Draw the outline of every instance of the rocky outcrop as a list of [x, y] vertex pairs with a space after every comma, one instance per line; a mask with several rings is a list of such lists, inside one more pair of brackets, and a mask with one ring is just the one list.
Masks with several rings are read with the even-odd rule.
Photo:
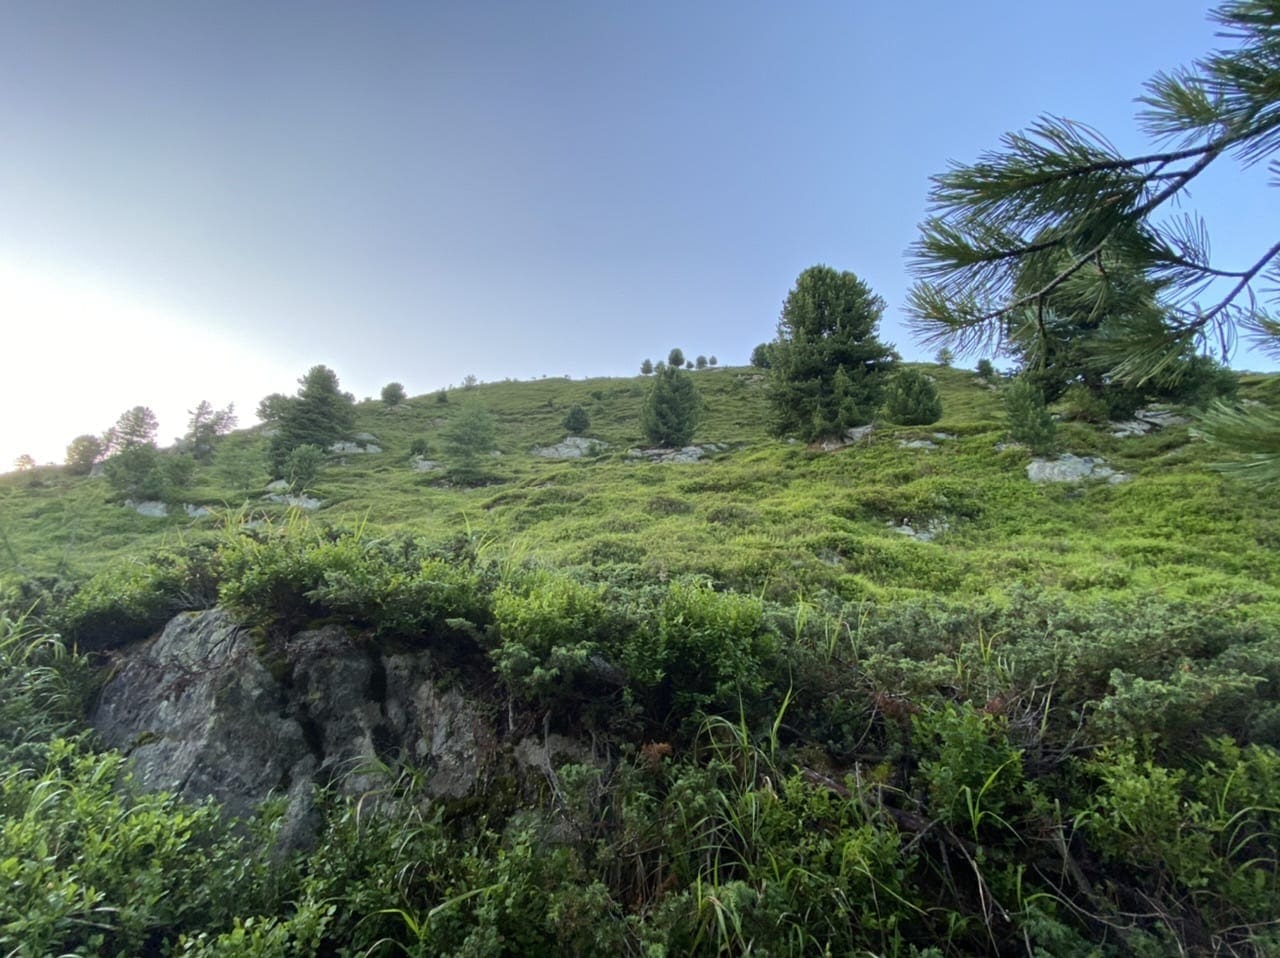
[[545, 458], [564, 460], [581, 458], [607, 448], [609, 444], [601, 441], [584, 437], [571, 435], [566, 437], [562, 442], [547, 446], [535, 446], [532, 450], [533, 455]]
[[354, 795], [387, 784], [388, 768], [402, 761], [420, 770], [430, 798], [459, 798], [473, 792], [498, 759], [498, 733], [489, 713], [455, 687], [441, 686], [429, 651], [385, 651], [335, 625], [298, 633], [261, 650], [253, 636], [221, 611], [187, 613], [172, 620], [159, 636], [123, 652], [89, 719], [104, 742], [130, 755], [139, 784], [148, 789], [173, 791], [191, 800], [217, 799], [231, 816], [246, 816], [271, 794], [287, 796], [285, 843], [296, 847], [309, 842], [317, 822], [312, 798], [315, 787], [332, 785]]
[[1063, 454], [1054, 459], [1036, 458], [1027, 464], [1027, 477], [1034, 483], [1063, 482], [1077, 482], [1087, 479], [1104, 479], [1111, 484], [1127, 481], [1129, 476], [1106, 465], [1104, 460], [1094, 457], [1080, 457], [1070, 454]]
[[707, 457], [723, 451], [729, 448], [727, 445], [718, 443], [707, 443], [700, 445], [692, 445], [679, 448], [669, 448], [659, 447], [643, 449], [635, 448], [627, 450], [627, 456], [632, 459], [660, 463], [696, 463]]

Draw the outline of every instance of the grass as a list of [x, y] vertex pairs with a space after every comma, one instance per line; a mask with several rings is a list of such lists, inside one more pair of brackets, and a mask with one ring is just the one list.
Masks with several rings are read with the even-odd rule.
[[[966, 370], [925, 366], [938, 381], [944, 404], [943, 420], [928, 427], [879, 426], [869, 442], [828, 453], [768, 437], [763, 381], [748, 367], [694, 373], [707, 410], [693, 441], [729, 447], [696, 464], [656, 464], [629, 458], [627, 449], [644, 444], [638, 425], [644, 378], [502, 382], [449, 391], [447, 404], [430, 393], [391, 409], [376, 401], [358, 405], [357, 430], [375, 434], [383, 453], [335, 458], [311, 491], [326, 504], [318, 515], [333, 524], [405, 531], [443, 539], [465, 529], [510, 550], [602, 578], [659, 579], [680, 575], [707, 576], [715, 585], [785, 599], [823, 589], [849, 599], [898, 597], [921, 593], [998, 596], [1017, 586], [1094, 593], [1157, 591], [1209, 601], [1232, 594], [1273, 611], [1280, 607], [1280, 572], [1273, 555], [1280, 536], [1280, 507], [1207, 469], [1214, 453], [1181, 426], [1136, 439], [1115, 439], [1103, 428], [1070, 422], [1061, 429], [1063, 450], [1101, 457], [1133, 478], [1122, 485], [1034, 486], [1025, 477], [1026, 452], [996, 448], [1005, 438], [999, 397], [991, 387]], [[260, 454], [265, 439], [250, 429], [226, 438], [213, 465], [200, 467], [185, 499], [215, 508], [212, 519], [145, 518], [111, 501], [105, 482], [46, 469], [0, 478], [0, 576], [84, 577], [116, 560], [214, 530], [243, 501], [227, 478], [230, 463]], [[440, 433], [466, 399], [483, 403], [496, 420], [498, 455], [487, 464], [488, 482], [470, 489], [451, 486], [442, 473], [417, 473], [409, 465], [411, 443], [424, 437], [440, 459]], [[562, 418], [575, 402], [590, 416], [589, 435], [608, 445], [596, 458], [560, 462], [533, 456], [531, 449], [563, 439]], [[904, 522], [920, 529], [933, 521], [946, 529], [934, 542], [917, 542], [896, 531]], [[1246, 392], [1264, 396], [1275, 390], [1269, 377], [1245, 377]], [[254, 501], [254, 513], [280, 514], [282, 507]], [[913, 439], [933, 439], [936, 449], [903, 448]]]

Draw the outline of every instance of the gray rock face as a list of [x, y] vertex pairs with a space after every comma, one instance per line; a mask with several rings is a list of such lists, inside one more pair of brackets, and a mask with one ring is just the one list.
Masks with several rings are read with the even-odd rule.
[[267, 492], [286, 492], [290, 487], [290, 482], [282, 478], [271, 482], [266, 487]]
[[168, 510], [167, 506], [164, 502], [153, 500], [136, 501], [130, 500], [126, 500], [125, 505], [132, 509], [140, 515], [153, 518], [162, 518], [168, 516]]
[[1189, 420], [1166, 409], [1149, 408], [1137, 410], [1132, 420], [1111, 422], [1112, 435], [1118, 438], [1128, 438], [1144, 435], [1150, 432], [1176, 425], [1186, 424]]
[[345, 441], [338, 441], [330, 445], [328, 451], [335, 454], [374, 454], [381, 453], [383, 449], [375, 443], [358, 441], [353, 442]]
[[270, 502], [289, 505], [305, 511], [313, 511], [319, 508], [323, 504], [320, 500], [304, 495], [271, 494], [265, 497]]
[[411, 468], [416, 471], [423, 472], [438, 471], [442, 467], [440, 462], [424, 458], [420, 456], [416, 456], [411, 461]]
[[423, 770], [430, 797], [465, 797], [497, 759], [496, 732], [480, 708], [455, 688], [440, 688], [429, 652], [385, 653], [334, 625], [294, 635], [271, 647], [272, 667], [265, 665], [252, 636], [219, 610], [181, 615], [170, 622], [161, 635], [126, 652], [121, 665], [104, 687], [89, 721], [106, 744], [130, 754], [138, 781], [144, 788], [172, 790], [192, 800], [215, 797], [231, 816], [246, 816], [272, 793], [288, 796], [286, 845], [302, 846], [311, 839], [315, 826], [313, 786], [331, 784], [352, 795], [386, 784], [385, 762], [402, 759]]
[[1026, 466], [1028, 478], [1034, 483], [1059, 482], [1077, 482], [1087, 479], [1104, 479], [1113, 484], [1126, 481], [1129, 477], [1105, 464], [1104, 460], [1094, 457], [1078, 457], [1071, 454], [1063, 454], [1055, 459], [1036, 458]]
[[578, 436], [568, 436], [561, 442], [550, 446], [540, 447], [535, 447], [531, 450], [533, 455], [552, 459], [575, 459], [592, 454], [597, 450], [607, 449], [609, 444], [601, 441]]
[[895, 531], [921, 542], [930, 542], [949, 530], [950, 526], [948, 520], [944, 518], [932, 518], [923, 523], [917, 523], [914, 527], [906, 518], [899, 523], [895, 523], [891, 520], [885, 524]]
[[702, 445], [691, 445], [676, 449], [663, 448], [659, 447], [646, 449], [632, 448], [627, 451], [627, 456], [633, 459], [642, 459], [656, 463], [697, 463], [707, 456], [723, 451], [728, 448], [726, 444], [714, 443], [707, 443]]

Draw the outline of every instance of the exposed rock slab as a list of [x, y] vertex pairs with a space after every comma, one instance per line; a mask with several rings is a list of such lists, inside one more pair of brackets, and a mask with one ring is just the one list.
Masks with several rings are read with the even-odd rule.
[[304, 495], [272, 494], [265, 497], [268, 501], [280, 504], [285, 504], [306, 511], [313, 511], [320, 508], [322, 504], [321, 500]]
[[1104, 479], [1113, 484], [1126, 481], [1129, 477], [1107, 465], [1103, 459], [1095, 457], [1079, 457], [1069, 453], [1061, 455], [1054, 459], [1040, 458], [1033, 459], [1026, 467], [1028, 479], [1034, 483], [1045, 483], [1052, 482], [1061, 483], [1078, 482], [1088, 479]]
[[608, 448], [609, 444], [601, 441], [584, 437], [571, 435], [566, 437], [562, 442], [547, 446], [535, 446], [532, 450], [533, 455], [546, 458], [564, 460], [581, 458], [595, 453], [595, 451]]
[[714, 443], [707, 443], [700, 445], [691, 445], [676, 449], [659, 447], [646, 449], [632, 448], [627, 451], [627, 456], [634, 459], [642, 459], [656, 463], [695, 463], [710, 455], [723, 451], [728, 448], [726, 444]]
[[304, 845], [315, 828], [313, 788], [331, 784], [352, 795], [385, 785], [386, 766], [402, 759], [423, 771], [428, 796], [456, 798], [471, 794], [498, 754], [495, 732], [484, 711], [455, 687], [440, 687], [429, 652], [388, 653], [334, 625], [296, 634], [272, 644], [268, 668], [252, 636], [219, 610], [180, 615], [156, 638], [127, 650], [89, 718], [105, 743], [131, 755], [138, 783], [148, 789], [173, 791], [191, 800], [217, 799], [231, 816], [246, 816], [271, 794], [287, 795], [287, 845]]

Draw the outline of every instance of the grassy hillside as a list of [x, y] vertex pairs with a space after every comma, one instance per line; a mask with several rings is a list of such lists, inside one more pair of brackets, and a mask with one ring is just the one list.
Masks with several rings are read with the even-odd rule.
[[[944, 419], [929, 427], [878, 426], [868, 440], [830, 451], [768, 437], [762, 379], [750, 368], [696, 372], [707, 413], [693, 441], [716, 446], [706, 460], [675, 465], [634, 457], [644, 379], [502, 383], [358, 408], [357, 430], [375, 435], [382, 453], [331, 458], [309, 491], [324, 504], [308, 516], [264, 500], [266, 437], [254, 429], [227, 437], [180, 498], [211, 514], [147, 519], [113, 500], [106, 482], [47, 469], [0, 479], [0, 580], [10, 612], [0, 622], [0, 822], [0, 880], [0, 951], [182, 954], [1045, 955], [1280, 954], [1274, 916], [1280, 893], [1280, 503], [1213, 472], [1215, 453], [1179, 424], [1139, 438], [1116, 439], [1105, 426], [1063, 423], [1062, 451], [1103, 458], [1127, 480], [1037, 485], [1027, 479], [1028, 452], [1007, 442], [999, 393], [968, 371], [927, 367], [942, 387]], [[316, 622], [340, 622], [365, 642], [437, 655], [443, 679], [484, 701], [504, 735], [562, 733], [601, 757], [546, 769], [545, 782], [504, 778], [465, 800], [424, 806], [413, 762], [378, 804], [389, 816], [333, 795], [316, 850], [284, 862], [274, 857], [270, 807], [248, 834], [225, 832], [213, 811], [113, 789], [122, 759], [74, 736], [93, 661], [68, 653], [48, 632], [97, 650], [149, 635], [174, 612], [217, 603], [252, 627], [270, 661], [282, 636]], [[447, 468], [443, 431], [468, 403], [482, 403], [497, 420], [497, 450], [475, 486], [411, 468], [411, 450], [424, 442]], [[561, 421], [574, 403], [584, 406], [601, 449], [585, 460], [549, 461], [531, 451], [564, 438]], [[1245, 378], [1244, 398], [1274, 402], [1275, 378]]]
[[[634, 581], [688, 573], [706, 576], [716, 585], [780, 599], [826, 590], [847, 599], [881, 599], [920, 593], [967, 596], [1003, 593], [1016, 586], [1096, 593], [1148, 590], [1208, 599], [1230, 596], [1275, 609], [1280, 572], [1273, 556], [1280, 532], [1280, 504], [1232, 485], [1207, 468], [1215, 455], [1180, 425], [1142, 438], [1115, 439], [1103, 428], [1067, 423], [1060, 443], [1064, 451], [1101, 457], [1133, 478], [1124, 484], [1032, 485], [1025, 476], [1029, 454], [1019, 448], [999, 449], [1005, 437], [1001, 405], [994, 390], [965, 370], [929, 368], [942, 387], [945, 417], [932, 427], [880, 427], [869, 442], [828, 453], [766, 437], [763, 384], [750, 368], [695, 373], [707, 410], [693, 442], [728, 446], [699, 464], [657, 464], [631, 459], [625, 451], [643, 442], [638, 426], [644, 379], [547, 380], [488, 384], [450, 392], [447, 404], [428, 394], [391, 409], [373, 401], [359, 405], [357, 430], [375, 434], [383, 453], [334, 460], [309, 492], [323, 501], [317, 520], [441, 537], [465, 530], [505, 552], [534, 555], [559, 566], [584, 568], [593, 576]], [[281, 519], [285, 511], [237, 487], [265, 485], [264, 438], [251, 430], [226, 437], [213, 465], [200, 467], [183, 500], [214, 510], [204, 519], [142, 517], [114, 503], [106, 483], [46, 469], [0, 478], [0, 576], [88, 576], [108, 564], [260, 515]], [[416, 473], [408, 464], [413, 440], [425, 438], [442, 461], [440, 432], [466, 401], [483, 404], [498, 421], [498, 450], [485, 485], [455, 489], [441, 473]], [[530, 452], [565, 437], [560, 421], [575, 402], [591, 416], [590, 436], [609, 446], [589, 461], [550, 461]], [[945, 530], [931, 542], [917, 542], [894, 529], [902, 524]], [[932, 449], [901, 446], [945, 432]], [[251, 484], [231, 475], [245, 469]]]

